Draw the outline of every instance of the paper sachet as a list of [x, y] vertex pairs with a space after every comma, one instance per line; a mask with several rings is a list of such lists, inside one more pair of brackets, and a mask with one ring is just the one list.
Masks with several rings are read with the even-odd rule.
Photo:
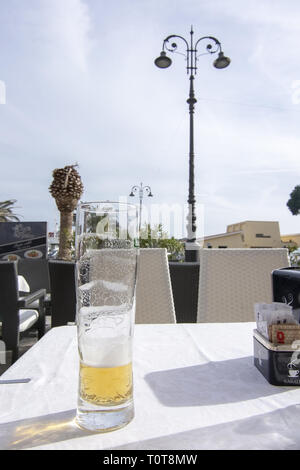
[[258, 332], [263, 335], [266, 339], [271, 340], [269, 332], [270, 331], [269, 327], [272, 325], [282, 325], [286, 324], [293, 325], [299, 325], [295, 319], [293, 315], [293, 310], [291, 306], [287, 304], [278, 302], [274, 302], [270, 304], [262, 303], [258, 303], [254, 304], [255, 318]]

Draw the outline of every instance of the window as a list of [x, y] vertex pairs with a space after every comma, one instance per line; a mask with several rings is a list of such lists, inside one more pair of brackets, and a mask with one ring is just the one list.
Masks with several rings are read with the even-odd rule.
[[227, 246], [218, 246], [219, 249], [223, 249], [227, 248]]
[[271, 238], [271, 236], [270, 235], [266, 235], [259, 233], [257, 235], [256, 233], [256, 238]]

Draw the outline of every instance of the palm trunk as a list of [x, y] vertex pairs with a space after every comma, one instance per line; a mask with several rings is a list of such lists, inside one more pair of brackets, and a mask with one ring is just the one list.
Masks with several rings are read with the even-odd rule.
[[58, 259], [69, 261], [73, 260], [72, 259], [72, 254], [71, 250], [72, 242], [72, 230], [73, 212], [60, 212], [60, 239], [59, 246]]
[[68, 261], [72, 261], [72, 231], [73, 213], [77, 205], [77, 199], [70, 197], [65, 197], [61, 198], [57, 198], [56, 201], [57, 206], [60, 212], [60, 235], [59, 250], [57, 258], [63, 260]]

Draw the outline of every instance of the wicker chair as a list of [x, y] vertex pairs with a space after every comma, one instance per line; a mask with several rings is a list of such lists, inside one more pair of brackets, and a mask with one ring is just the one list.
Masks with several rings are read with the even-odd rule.
[[145, 248], [140, 250], [137, 273], [136, 304], [136, 323], [176, 323], [175, 311], [174, 306], [171, 283], [166, 249], [160, 248]]
[[289, 266], [288, 250], [284, 248], [271, 249], [202, 249], [200, 253], [200, 272], [197, 322], [246, 322], [255, 321], [254, 312], [254, 303], [259, 302], [272, 303], [272, 287], [271, 272], [276, 269]]

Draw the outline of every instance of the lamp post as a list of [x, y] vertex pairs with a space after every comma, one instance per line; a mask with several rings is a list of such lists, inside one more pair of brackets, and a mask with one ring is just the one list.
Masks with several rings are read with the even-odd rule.
[[[196, 201], [195, 196], [194, 185], [194, 106], [197, 101], [194, 92], [194, 77], [197, 72], [197, 62], [200, 55], [219, 53], [213, 64], [217, 69], [222, 69], [227, 67], [230, 63], [230, 59], [224, 55], [219, 40], [211, 36], [204, 36], [197, 40], [194, 45], [193, 34], [193, 28], [191, 28], [190, 35], [190, 43], [184, 37], [177, 35], [171, 35], [164, 39], [163, 44], [162, 51], [159, 57], [154, 61], [156, 66], [163, 69], [167, 68], [171, 65], [172, 61], [166, 54], [166, 50], [173, 53], [177, 51], [177, 43], [170, 41], [176, 38], [180, 39], [186, 45], [186, 51], [183, 55], [186, 57], [187, 65], [186, 67], [190, 82], [189, 91], [189, 96], [188, 100], [190, 120], [189, 121], [189, 190], [188, 194], [187, 239], [185, 246], [185, 260], [189, 262], [198, 261], [199, 246], [196, 241], [196, 220], [195, 207]], [[198, 46], [202, 41], [206, 41], [206, 52], [198, 55]]]
[[144, 193], [146, 193], [148, 197], [153, 197], [150, 186], [143, 186], [143, 183], [140, 183], [140, 186], [136, 186], [136, 185], [132, 187], [131, 192], [129, 195], [130, 197], [134, 197], [138, 192], [140, 204], [139, 209], [139, 237], [141, 233], [142, 209], [142, 203], [144, 195]]

